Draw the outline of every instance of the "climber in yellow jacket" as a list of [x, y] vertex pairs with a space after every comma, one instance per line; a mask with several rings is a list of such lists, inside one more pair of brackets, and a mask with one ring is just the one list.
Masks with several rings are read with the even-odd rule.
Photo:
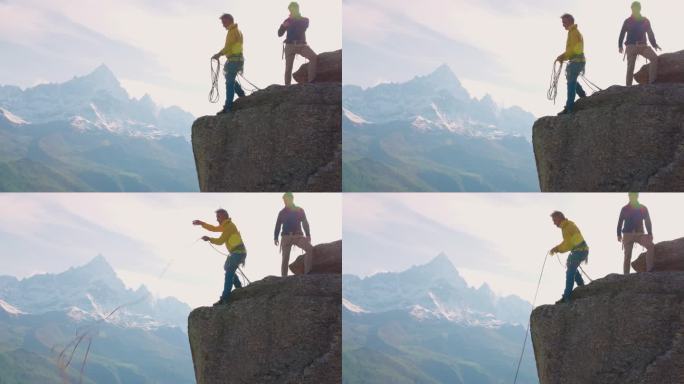
[[246, 257], [246, 249], [239, 231], [236, 226], [232, 221], [225, 209], [219, 209], [215, 211], [216, 215], [216, 219], [219, 224], [218, 226], [212, 225], [200, 220], [194, 220], [192, 225], [199, 225], [208, 231], [222, 233], [218, 238], [212, 238], [208, 236], [203, 236], [202, 240], [210, 242], [217, 245], [225, 245], [229, 254], [224, 264], [225, 275], [223, 292], [219, 301], [213, 305], [227, 304], [233, 285], [237, 288], [241, 288], [242, 284], [236, 274], [236, 272], [240, 265], [244, 265]]
[[549, 251], [550, 256], [552, 254], [570, 252], [567, 261], [566, 279], [565, 288], [562, 298], [555, 303], [569, 302], [575, 281], [578, 286], [584, 286], [584, 281], [578, 269], [582, 262], [586, 263], [588, 259], [589, 249], [579, 229], [575, 223], [565, 218], [564, 213], [555, 210], [551, 215], [552, 221], [557, 227], [561, 228], [563, 241]]
[[216, 114], [219, 115], [229, 112], [232, 108], [233, 100], [236, 93], [239, 98], [246, 95], [241, 86], [236, 80], [237, 75], [242, 72], [244, 68], [243, 45], [243, 36], [237, 25], [234, 21], [233, 16], [229, 14], [223, 14], [220, 18], [223, 26], [227, 29], [227, 33], [224, 46], [219, 52], [212, 56], [212, 60], [218, 60], [222, 56], [226, 56], [227, 60], [224, 66], [224, 75], [226, 82], [226, 100], [223, 109]]
[[573, 110], [576, 95], [582, 98], [586, 96], [586, 93], [582, 87], [577, 81], [578, 77], [584, 72], [586, 62], [584, 54], [584, 43], [582, 34], [579, 31], [573, 16], [569, 14], [565, 14], [561, 16], [563, 26], [568, 32], [565, 51], [558, 56], [556, 62], [563, 62], [568, 61], [566, 68], [567, 90], [567, 99], [565, 108], [557, 115], [570, 114]]

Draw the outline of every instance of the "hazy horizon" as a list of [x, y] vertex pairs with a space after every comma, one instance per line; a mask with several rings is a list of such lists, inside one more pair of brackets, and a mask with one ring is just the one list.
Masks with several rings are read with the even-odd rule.
[[[345, 243], [343, 273], [363, 277], [382, 272], [398, 272], [415, 265], [424, 264], [443, 251], [470, 286], [478, 287], [486, 282], [498, 295], [504, 296], [513, 294], [531, 302], [544, 258], [548, 250], [562, 241], [561, 230], [553, 225], [549, 216], [553, 210], [560, 210], [579, 227], [590, 247], [589, 263], [582, 267], [594, 280], [612, 273], [622, 273], [622, 249], [615, 236], [619, 211], [627, 202], [627, 193], [540, 194], [536, 193], [449, 193], [359, 194], [349, 193], [344, 196], [344, 214], [343, 234]], [[644, 193], [639, 200], [648, 207], [652, 218], [655, 243], [684, 237], [684, 233], [678, 230], [679, 207], [684, 206], [684, 197], [677, 194]], [[564, 286], [566, 254], [561, 254], [559, 263], [555, 257], [547, 259], [537, 305], [553, 303], [560, 298]], [[641, 247], [634, 246], [632, 261], [642, 252]]]
[[[630, 14], [631, 0], [611, 0], [598, 3], [589, 0], [555, 1], [527, 0], [513, 3], [502, 0], [491, 0], [476, 2], [465, 0], [448, 1], [430, 0], [419, 3], [407, 0], [345, 0], [343, 4], [344, 22], [343, 44], [344, 48], [344, 84], [367, 87], [389, 82], [406, 82], [415, 76], [429, 73], [442, 63], [448, 63], [471, 96], [480, 98], [489, 93], [498, 104], [508, 107], [516, 105], [538, 116], [554, 114], [562, 109], [565, 99], [565, 80], [562, 74], [555, 105], [546, 98], [553, 61], [564, 50], [567, 33], [561, 25], [560, 15], [567, 12], [573, 14], [580, 30], [584, 35], [587, 60], [586, 77], [604, 89], [615, 84], [624, 85], [626, 65], [618, 51], [618, 37], [622, 23]], [[684, 5], [646, 0], [642, 1], [643, 15], [651, 20], [658, 43], [663, 49], [661, 53], [678, 51], [679, 21], [675, 15], [684, 10]], [[637, 70], [646, 62], [641, 57], [637, 62]]]
[[[230, 12], [244, 35], [245, 77], [263, 89], [270, 84], [283, 84], [284, 62], [281, 58], [283, 38], [279, 38], [276, 33], [280, 24], [288, 15], [289, 0], [277, 0], [255, 10], [254, 3], [246, 0], [237, 0], [228, 4], [214, 0], [200, 4], [189, 0], [156, 1], [110, 0], [77, 4], [66, 0], [46, 2], [35, 0], [0, 0], [0, 48], [4, 53], [0, 68], [0, 85], [13, 85], [25, 88], [45, 83], [61, 83], [90, 72], [104, 62], [113, 72], [131, 97], [139, 98], [147, 92], [157, 104], [166, 107], [176, 105], [197, 116], [216, 113], [223, 101], [212, 105], [207, 99], [210, 88], [210, 57], [224, 46], [226, 32], [218, 18], [223, 13]], [[316, 53], [340, 49], [342, 44], [341, 2], [330, 0], [322, 1], [300, 0], [302, 14], [312, 20], [306, 38]], [[224, 97], [225, 87], [221, 78], [221, 96]], [[304, 62], [300, 57], [294, 64], [300, 66]]]
[[[226, 259], [199, 238], [204, 235], [217, 236], [191, 224], [195, 218], [211, 223], [215, 222], [214, 211], [220, 207], [226, 208], [242, 235], [248, 254], [244, 271], [252, 283], [268, 275], [280, 276], [280, 255], [273, 241], [273, 232], [277, 215], [283, 205], [280, 193], [240, 194], [56, 194], [0, 194], [0, 240], [4, 246], [0, 250], [0, 261], [4, 267], [0, 274], [23, 278], [44, 273], [60, 273], [71, 267], [83, 265], [101, 253], [128, 288], [137, 289], [142, 283], [155, 295], [161, 297], [172, 296], [194, 307], [211, 304], [217, 300], [223, 288], [223, 264]], [[332, 193], [296, 193], [295, 203], [304, 208], [311, 226], [312, 242], [317, 244], [341, 240], [341, 195]], [[300, 254], [299, 248], [293, 248], [291, 262]], [[225, 246], [217, 247], [220, 252], [227, 253]], [[163, 277], [159, 277], [167, 266]]]

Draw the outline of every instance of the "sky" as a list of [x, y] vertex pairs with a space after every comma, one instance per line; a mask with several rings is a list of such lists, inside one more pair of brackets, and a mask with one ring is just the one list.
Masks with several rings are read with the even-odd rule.
[[[425, 75], [444, 63], [449, 65], [472, 96], [480, 98], [489, 93], [502, 106], [518, 105], [538, 116], [557, 113], [565, 103], [565, 87], [564, 74], [559, 83], [556, 105], [546, 99], [553, 62], [564, 50], [567, 33], [561, 25], [560, 14], [572, 13], [584, 37], [587, 60], [586, 77], [601, 88], [616, 84], [624, 85], [626, 65], [618, 51], [618, 38], [622, 23], [630, 14], [631, 0], [522, 0], [513, 2], [506, 0], [422, 0], [343, 0], [344, 83], [367, 87], [386, 82], [404, 82], [418, 75]], [[665, 52], [679, 51], [681, 36], [680, 16], [684, 10], [684, 3], [670, 0], [642, 0], [643, 15], [650, 19], [658, 42]], [[637, 62], [637, 71], [646, 61], [641, 57]]]
[[[263, 2], [236, 0], [229, 2], [211, 0], [199, 2], [188, 0], [82, 0], [0, 0], [0, 53], [0, 85], [16, 85], [24, 88], [47, 82], [63, 82], [89, 73], [102, 63], [108, 65], [131, 96], [138, 98], [147, 93], [158, 103], [164, 106], [178, 105], [197, 116], [215, 113], [221, 106], [208, 103], [208, 94], [211, 87], [210, 57], [224, 46], [226, 32], [218, 18], [225, 12], [232, 13], [244, 36], [245, 77], [261, 88], [274, 83], [283, 84], [284, 62], [281, 58], [283, 39], [276, 34], [279, 25], [288, 15], [289, 0], [270, 0]], [[341, 2], [337, 0], [299, 0], [302, 14], [311, 19], [306, 38], [314, 51], [319, 52], [341, 49]], [[295, 62], [295, 69], [305, 61], [299, 57]], [[224, 98], [224, 85], [220, 92]]]
[[[196, 219], [215, 224], [215, 210], [220, 207], [226, 209], [241, 233], [248, 252], [244, 272], [252, 283], [268, 275], [280, 275], [280, 254], [272, 239], [277, 214], [283, 206], [280, 193], [224, 194], [207, 193], [203, 194], [13, 194], [0, 194], [0, 274], [23, 278], [37, 274], [62, 272], [71, 267], [84, 265], [99, 254], [103, 255], [128, 287], [134, 289], [143, 284], [159, 297], [173, 296], [195, 307], [203, 305], [210, 305], [218, 299], [223, 287], [223, 266], [225, 259], [206, 243], [198, 240], [202, 235], [217, 236], [191, 224]], [[310, 225], [313, 245], [341, 239], [341, 195], [329, 193], [295, 193], [295, 203], [304, 208]], [[296, 246], [290, 256], [291, 263], [301, 252]], [[221, 252], [226, 253], [225, 247], [218, 247]]]
[[[576, 223], [590, 248], [589, 263], [583, 267], [592, 280], [614, 273], [622, 273], [623, 252], [617, 238], [617, 223], [620, 210], [628, 201], [627, 193], [481, 193], [363, 194], [345, 193], [343, 199], [344, 273], [365, 277], [380, 272], [397, 272], [428, 262], [443, 251], [470, 285], [476, 287], [486, 283], [500, 295], [515, 294], [531, 302], [546, 253], [562, 241], [561, 230], [553, 225], [549, 213], [559, 210]], [[684, 194], [645, 193], [640, 196], [641, 203], [648, 207], [653, 225], [654, 243], [684, 237], [681, 227], [681, 218], [684, 211]], [[559, 261], [555, 257], [547, 259], [544, 271], [537, 305], [552, 303], [560, 298], [564, 287], [566, 254], [562, 254]], [[642, 248], [635, 244], [632, 261], [642, 252]]]

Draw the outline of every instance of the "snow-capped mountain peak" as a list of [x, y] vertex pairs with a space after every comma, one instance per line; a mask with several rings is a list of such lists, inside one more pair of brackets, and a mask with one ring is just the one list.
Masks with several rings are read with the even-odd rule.
[[7, 313], [17, 313], [26, 311], [32, 314], [39, 314], [49, 312], [62, 312], [75, 321], [98, 319], [123, 326], [151, 329], [163, 325], [172, 325], [185, 329], [190, 307], [174, 298], [155, 299], [150, 291], [142, 285], [135, 290], [128, 289], [117, 276], [115, 271], [101, 254], [84, 265], [73, 267], [61, 273], [36, 275], [22, 280], [9, 280], [2, 288], [2, 298], [4, 302], [0, 303]]
[[444, 320], [470, 326], [499, 327], [503, 324], [517, 324], [525, 322], [531, 310], [530, 304], [514, 296], [499, 297], [485, 283], [478, 288], [470, 287], [460, 274], [446, 254], [441, 253], [427, 263], [413, 267], [401, 272], [390, 272], [371, 276], [363, 279], [355, 278], [346, 278], [343, 284], [343, 301], [347, 310], [358, 313], [382, 313], [392, 311], [403, 311], [418, 319]]
[[109, 67], [103, 64], [84, 76], [78, 76], [63, 83], [42, 84], [25, 90], [17, 89], [5, 97], [0, 96], [0, 116], [14, 124], [51, 124], [57, 122], [67, 122], [76, 130], [81, 132], [103, 130], [119, 135], [156, 139], [162, 136], [182, 136], [189, 140], [191, 125], [195, 117], [177, 107], [162, 108], [155, 103], [150, 95], [146, 94], [139, 99], [131, 98]]
[[[471, 96], [448, 65], [443, 64], [427, 75], [416, 77], [404, 83], [388, 84], [364, 89], [353, 86], [345, 86], [343, 93], [343, 106], [346, 115], [362, 116], [364, 120], [378, 124], [402, 121], [411, 122], [414, 129], [423, 132], [442, 131], [450, 133], [497, 140], [506, 135], [521, 135], [531, 140], [531, 127], [535, 116], [516, 107], [504, 108], [498, 105], [492, 96], [486, 93], [480, 100]], [[348, 117], [352, 124], [356, 124], [352, 118]]]

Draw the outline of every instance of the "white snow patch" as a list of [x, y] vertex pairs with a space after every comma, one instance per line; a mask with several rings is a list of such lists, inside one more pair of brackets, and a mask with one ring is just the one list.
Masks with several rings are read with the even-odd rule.
[[5, 118], [10, 122], [17, 125], [22, 125], [29, 124], [27, 121], [18, 116], [3, 108], [0, 108], [0, 114], [4, 115]]
[[115, 133], [121, 132], [121, 125], [116, 122], [109, 122], [103, 114], [101, 114], [97, 107], [94, 103], [90, 103], [90, 106], [97, 118], [96, 125], [109, 131]]
[[367, 313], [369, 312], [365, 310], [359, 306], [356, 305], [351, 302], [345, 298], [343, 298], [343, 306], [348, 310], [355, 313]]
[[77, 130], [82, 131], [86, 131], [91, 129], [92, 122], [81, 116], [75, 116], [71, 118], [70, 125]]
[[74, 320], [79, 322], [84, 320], [85, 319], [96, 317], [90, 313], [77, 307], [73, 306], [72, 306], [67, 313], [67, 316]]
[[433, 122], [421, 116], [417, 116], [412, 123], [412, 127], [420, 131], [427, 131], [432, 129], [432, 126]]
[[433, 318], [437, 318], [440, 316], [438, 316], [432, 311], [419, 305], [413, 305], [415, 306], [411, 307], [410, 314], [415, 318], [419, 320], [424, 320]]
[[369, 122], [360, 116], [355, 114], [347, 109], [343, 107], [343, 112], [346, 117], [353, 123], [357, 125], [369, 124], [371, 122]]
[[21, 311], [21, 310], [14, 306], [0, 299], [0, 308], [11, 315], [17, 316], [20, 315], [26, 314], [26, 312]]
[[449, 310], [441, 303], [438, 300], [432, 292], [427, 292], [436, 308], [435, 314], [440, 315], [446, 319], [450, 321], [458, 322], [464, 320], [465, 318], [464, 314], [459, 310]]

